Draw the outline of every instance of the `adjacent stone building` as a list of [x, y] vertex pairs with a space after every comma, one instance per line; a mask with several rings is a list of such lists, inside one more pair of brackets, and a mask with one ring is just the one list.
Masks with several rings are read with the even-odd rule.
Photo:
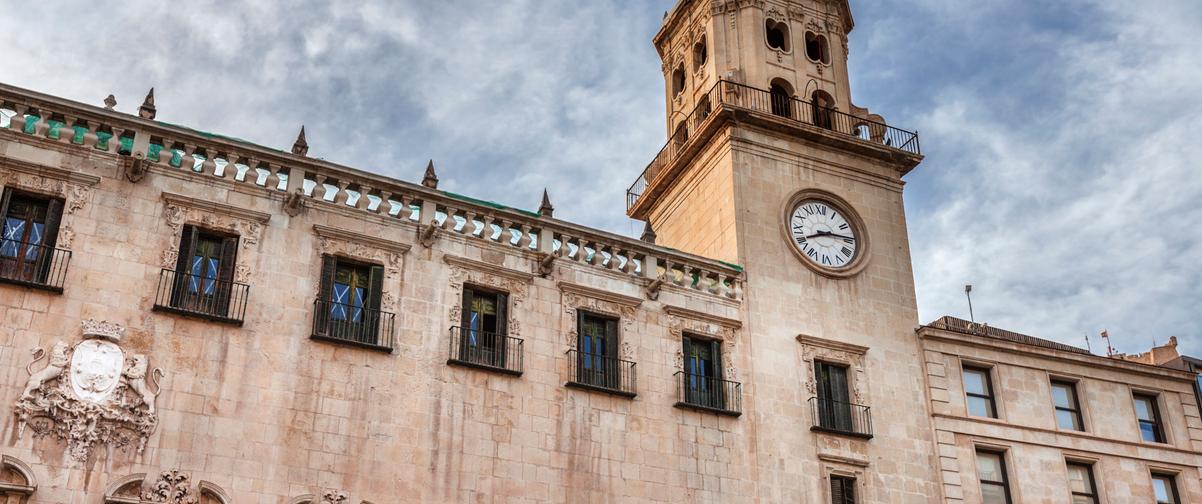
[[[4, 226], [0, 262], [0, 402], [12, 411], [1, 424], [0, 499], [12, 503], [137, 503], [746, 502], [922, 503], [981, 501], [983, 485], [972, 470], [995, 453], [1010, 467], [1000, 503], [1072, 502], [1066, 461], [1091, 464], [1105, 503], [1148, 499], [1157, 477], [1171, 478], [1177, 503], [1198, 498], [1198, 420], [1189, 373], [1108, 359], [947, 319], [919, 329], [902, 196], [903, 177], [922, 161], [917, 134], [893, 126], [850, 100], [846, 38], [855, 24], [846, 1], [681, 0], [653, 40], [663, 60], [668, 141], [627, 192], [627, 214], [648, 224], [641, 240], [557, 220], [548, 197], [534, 213], [440, 190], [435, 165], [415, 184], [311, 158], [303, 129], [289, 152], [160, 122], [151, 92], [135, 115], [98, 107], [0, 84], [0, 213]], [[1085, 434], [1059, 432], [1048, 379], [1034, 368], [1075, 383]], [[994, 420], [971, 417], [959, 372], [989, 370]], [[1139, 400], [1151, 397], [1159, 440], [1140, 441]]]

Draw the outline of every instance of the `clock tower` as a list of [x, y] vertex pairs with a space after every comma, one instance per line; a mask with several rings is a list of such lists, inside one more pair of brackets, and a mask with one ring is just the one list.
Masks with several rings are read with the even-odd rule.
[[[914, 333], [918, 320], [903, 201], [903, 177], [922, 161], [917, 134], [889, 125], [882, 117], [854, 104], [849, 86], [847, 39], [855, 23], [847, 0], [679, 0], [653, 41], [663, 62], [668, 142], [628, 191], [628, 216], [648, 222], [658, 244], [741, 265], [746, 272], [744, 339], [756, 433], [757, 495], [773, 502], [830, 502], [829, 490], [850, 474], [862, 502], [924, 502], [939, 491], [938, 459], [933, 450], [918, 340]], [[819, 423], [817, 404], [850, 404], [846, 411], [868, 411], [879, 431], [870, 439], [797, 428]], [[908, 461], [877, 466], [881, 460]]]

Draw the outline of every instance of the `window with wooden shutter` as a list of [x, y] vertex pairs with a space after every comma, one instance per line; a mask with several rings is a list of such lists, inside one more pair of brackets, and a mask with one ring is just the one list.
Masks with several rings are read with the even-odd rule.
[[831, 475], [830, 480], [832, 504], [855, 504], [855, 479], [850, 477]]
[[381, 309], [385, 271], [383, 266], [366, 264], [332, 255], [323, 255], [320, 283], [320, 296], [316, 303], [314, 335], [374, 346], [380, 345], [379, 338], [383, 313]]
[[61, 199], [6, 188], [0, 196], [0, 269], [0, 278], [31, 284], [46, 284], [53, 270], [63, 266], [56, 264], [55, 248], [63, 206]]
[[233, 280], [237, 256], [238, 237], [209, 231], [190, 225], [185, 225], [182, 230], [176, 268], [174, 272], [173, 291], [171, 297], [171, 307], [186, 312], [221, 318], [230, 318], [229, 306], [234, 287]]
[[459, 340], [459, 360], [491, 367], [505, 368], [508, 356], [507, 320], [508, 298], [507, 293], [469, 285], [463, 287], [463, 306]]

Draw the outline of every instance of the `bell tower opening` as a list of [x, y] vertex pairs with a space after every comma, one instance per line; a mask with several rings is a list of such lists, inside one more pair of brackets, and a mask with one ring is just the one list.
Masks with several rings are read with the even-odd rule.
[[794, 116], [793, 111], [793, 98], [794, 94], [792, 86], [787, 82], [782, 79], [774, 79], [770, 86], [771, 108], [771, 114], [786, 118], [791, 118]]

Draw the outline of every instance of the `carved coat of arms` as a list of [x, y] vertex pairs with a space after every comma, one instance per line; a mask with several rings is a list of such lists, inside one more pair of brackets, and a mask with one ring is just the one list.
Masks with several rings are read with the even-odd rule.
[[[44, 349], [38, 348], [33, 351], [34, 361], [26, 368], [30, 375], [25, 388], [14, 409], [19, 421], [18, 438], [28, 426], [36, 436], [53, 436], [66, 441], [72, 458], [80, 462], [87, 459], [96, 444], [106, 443], [122, 449], [133, 446], [140, 454], [158, 423], [154, 407], [161, 370], [156, 368], [150, 373], [147, 356], [139, 354], [128, 355], [119, 345], [125, 329], [115, 324], [85, 319], [83, 326], [83, 340], [71, 346], [62, 341], [56, 342], [49, 352], [47, 365], [37, 372], [33, 372], [34, 365], [48, 356]], [[148, 379], [156, 385], [153, 392]]]

